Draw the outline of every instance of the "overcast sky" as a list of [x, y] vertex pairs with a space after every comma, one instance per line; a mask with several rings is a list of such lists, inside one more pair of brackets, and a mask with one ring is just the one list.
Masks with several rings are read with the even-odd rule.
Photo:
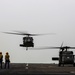
[[[58, 56], [59, 49], [58, 51], [58, 49], [52, 50], [53, 49], [47, 50], [30, 50], [26, 51], [25, 48], [22, 48], [18, 45], [22, 43], [22, 38], [23, 36], [7, 34], [1, 33], [1, 32], [5, 32], [9, 31], [10, 32], [14, 30], [22, 31], [26, 31], [30, 33], [35, 33], [39, 34], [44, 33], [56, 33], [56, 35], [52, 35], [38, 36], [33, 37], [34, 39], [35, 47], [48, 46], [61, 46], [61, 43], [64, 42], [64, 45], [73, 46], [75, 46], [75, 0], [0, 0], [0, 52], [1, 51], [2, 51], [4, 56], [7, 51], [8, 51], [10, 55], [11, 62], [20, 63], [50, 63], [54, 62], [50, 59], [54, 56]], [[75, 55], [75, 52], [73, 49], [74, 53]]]

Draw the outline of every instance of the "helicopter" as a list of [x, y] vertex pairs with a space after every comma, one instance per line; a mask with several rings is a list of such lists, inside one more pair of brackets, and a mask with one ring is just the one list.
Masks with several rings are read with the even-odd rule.
[[59, 47], [53, 47], [53, 49], [60, 49], [59, 52], [59, 57], [57, 58], [58, 57], [53, 57], [52, 60], [58, 60], [59, 62], [58, 66], [64, 65], [63, 66], [65, 65], [63, 64], [73, 64], [71, 65], [75, 66], [75, 56], [73, 52], [74, 51], [70, 51], [67, 49], [75, 49], [75, 47], [66, 46], [63, 46]]
[[75, 66], [75, 56], [73, 52], [74, 51], [70, 51], [67, 49], [75, 49], [75, 47], [65, 46], [64, 47], [62, 42], [62, 45], [59, 47], [44, 47], [34, 48], [38, 50], [41, 49], [41, 50], [44, 49], [59, 49], [59, 57], [52, 57], [52, 61], [53, 60], [57, 61], [55, 60], [59, 61], [58, 66], [62, 66], [63, 65], [64, 66], [66, 64], [73, 64], [71, 65]]
[[38, 36], [43, 35], [47, 35], [51, 34], [49, 35], [53, 34], [52, 35], [56, 33], [52, 33], [40, 34], [31, 34], [27, 32], [19, 31], [15, 31], [13, 32], [2, 32], [8, 34], [20, 35], [24, 36], [23, 39], [23, 44], [20, 44], [20, 47], [26, 47], [26, 50], [28, 50], [28, 47], [34, 47], [34, 40], [32, 36]]

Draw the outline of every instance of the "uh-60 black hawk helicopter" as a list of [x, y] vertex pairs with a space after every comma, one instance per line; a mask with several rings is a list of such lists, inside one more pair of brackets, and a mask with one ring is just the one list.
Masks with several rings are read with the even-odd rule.
[[59, 57], [52, 57], [52, 60], [58, 60], [59, 62], [58, 66], [59, 66], [63, 65], [64, 67], [64, 64], [73, 64], [71, 65], [75, 66], [75, 56], [73, 52], [74, 51], [70, 51], [67, 49], [75, 49], [75, 47], [65, 46], [61, 46], [64, 44], [62, 43], [63, 44], [59, 47], [44, 47], [34, 48], [37, 49], [41, 49], [39, 50], [46, 49], [60, 49], [59, 52]]
[[14, 31], [12, 32], [4, 32], [2, 33], [11, 34], [20, 35], [24, 36], [23, 39], [23, 44], [20, 44], [20, 47], [26, 47], [26, 50], [28, 50], [28, 47], [34, 47], [34, 42], [33, 39], [34, 41], [33, 37], [30, 36], [38, 36], [43, 35], [47, 35], [51, 34], [49, 35], [54, 34], [56, 33], [52, 33], [40, 34], [31, 34], [26, 32], [18, 31]]
[[52, 49], [60, 49], [59, 52], [59, 57], [53, 57], [52, 60], [58, 60], [59, 62], [58, 66], [64, 65], [63, 66], [65, 65], [63, 64], [73, 64], [71, 65], [75, 66], [75, 56], [73, 52], [74, 51], [70, 51], [67, 49], [75, 49], [75, 47], [66, 46], [63, 46], [59, 47], [52, 47]]

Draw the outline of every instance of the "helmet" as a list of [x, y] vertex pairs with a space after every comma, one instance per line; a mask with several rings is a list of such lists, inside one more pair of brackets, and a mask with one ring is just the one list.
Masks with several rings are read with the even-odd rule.
[[8, 54], [8, 52], [5, 53]]
[[1, 52], [0, 52], [1, 55], [3, 53]]

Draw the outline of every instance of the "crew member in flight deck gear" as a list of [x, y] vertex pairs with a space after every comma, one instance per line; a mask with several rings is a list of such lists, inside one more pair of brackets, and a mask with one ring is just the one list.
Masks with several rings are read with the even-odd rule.
[[2, 52], [0, 52], [0, 60], [1, 68], [2, 70], [2, 65], [3, 57]]
[[9, 68], [10, 58], [9, 60], [10, 57], [8, 52], [6, 52], [5, 59], [5, 69], [8, 64], [8, 70]]

